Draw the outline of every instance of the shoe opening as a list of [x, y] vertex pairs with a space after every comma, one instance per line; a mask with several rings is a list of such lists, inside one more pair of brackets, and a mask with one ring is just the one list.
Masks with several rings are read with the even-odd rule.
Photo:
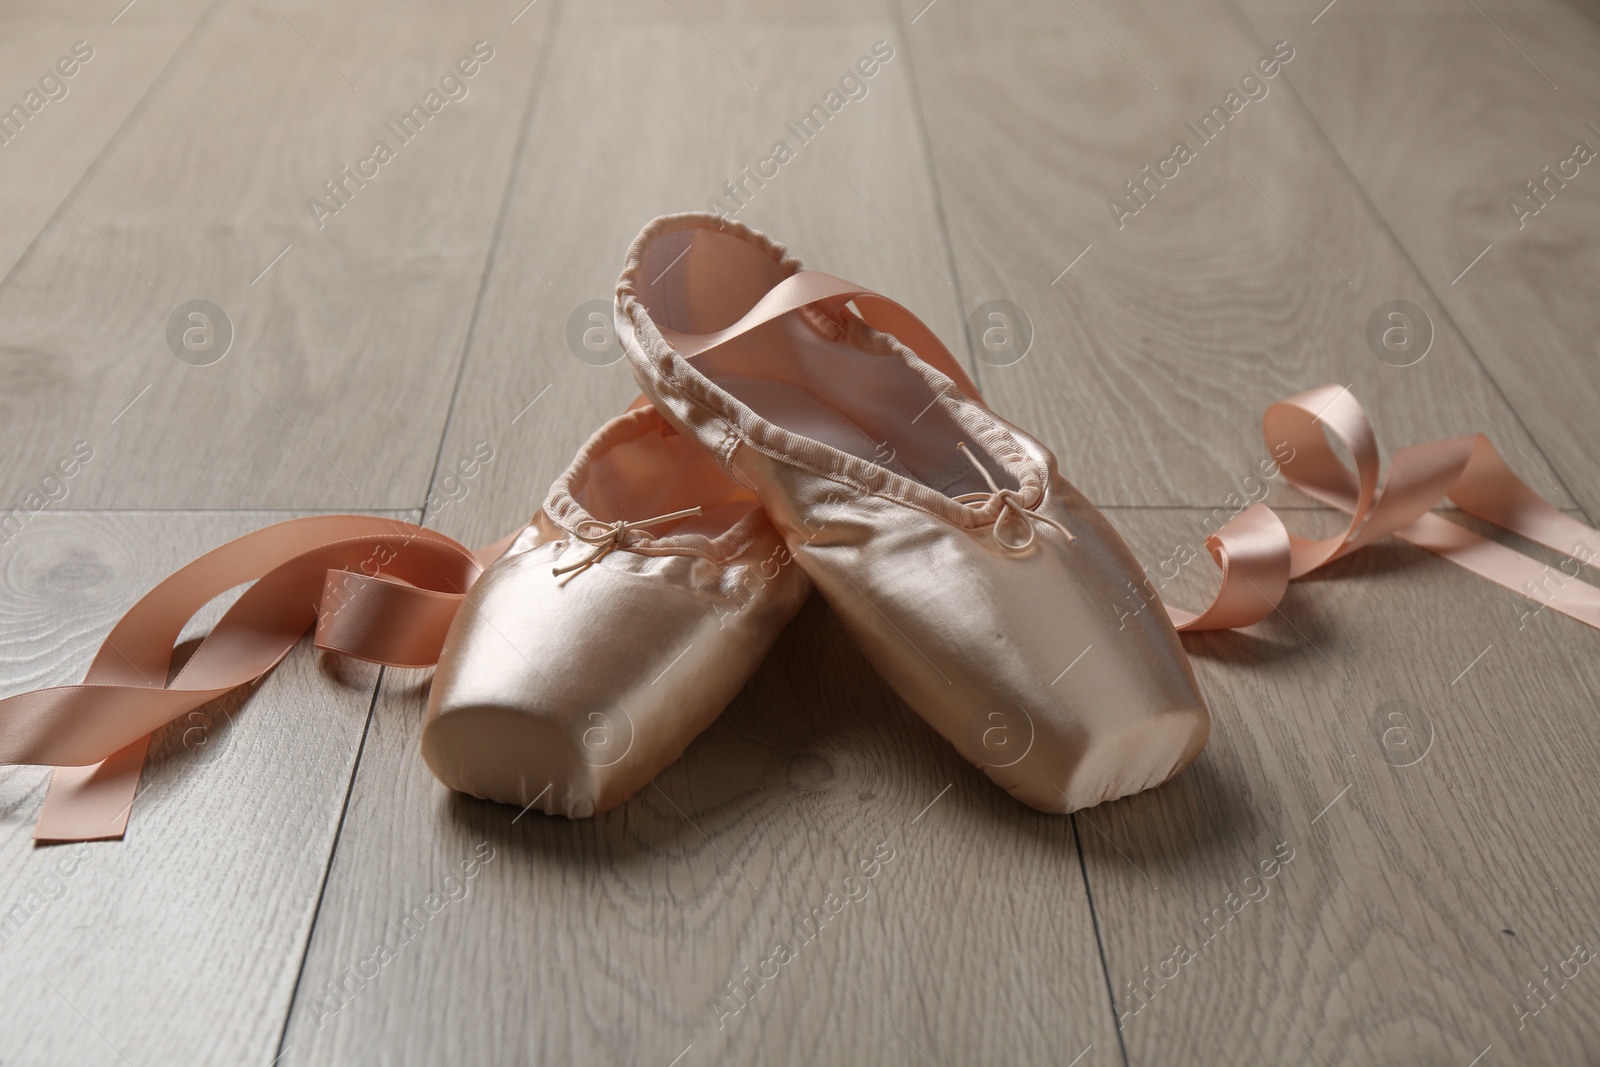
[[[694, 358], [694, 364], [705, 376], [771, 424], [882, 467], [949, 497], [978, 492], [989, 487], [956, 445], [965, 443], [1001, 487], [1016, 488], [1018, 480], [939, 403], [939, 391], [882, 335], [871, 330], [840, 301], [826, 301], [779, 318]], [[657, 327], [686, 334], [709, 334], [735, 324], [761, 297], [799, 267], [746, 227], [707, 216], [683, 216], [664, 224], [638, 248], [638, 266], [626, 280]]]
[[650, 527], [652, 536], [697, 535], [713, 539], [723, 536], [760, 506], [754, 495], [730, 480], [695, 441], [680, 435], [654, 410], [646, 407], [621, 418], [591, 446], [586, 462], [577, 463], [565, 489], [589, 517], [604, 523], [626, 520], [635, 521], [699, 507], [701, 514]]

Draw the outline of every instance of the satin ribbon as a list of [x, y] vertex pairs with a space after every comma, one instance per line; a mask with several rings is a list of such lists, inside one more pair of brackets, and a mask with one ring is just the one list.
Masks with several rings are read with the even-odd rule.
[[[121, 837], [125, 831], [151, 732], [187, 712], [269, 673], [314, 622], [318, 648], [383, 664], [413, 668], [433, 664], [463, 595], [486, 566], [510, 545], [509, 537], [475, 553], [436, 531], [390, 519], [356, 516], [320, 516], [283, 522], [233, 540], [191, 562], [156, 586], [127, 612], [103, 642], [82, 684], [39, 690], [0, 700], [0, 764], [55, 765], [56, 769], [34, 833], [35, 840], [74, 841]], [[169, 683], [173, 647], [190, 618], [215, 597], [246, 582], [255, 583], [235, 602]]]
[[[319, 516], [280, 523], [229, 542], [178, 570], [139, 601], [110, 632], [80, 685], [39, 690], [0, 700], [0, 764], [49, 764], [57, 767], [34, 835], [37, 840], [88, 840], [120, 837], [125, 831], [150, 733], [181, 715], [270, 672], [314, 623], [316, 647], [382, 664], [409, 667], [432, 665], [466, 591], [513, 537], [475, 551], [425, 527], [369, 516]], [[1482, 434], [1410, 446], [1396, 453], [1380, 490], [1378, 441], [1359, 403], [1343, 388], [1325, 385], [1272, 405], [1264, 415], [1264, 433], [1275, 454], [1292, 449], [1279, 468], [1290, 485], [1351, 516], [1345, 533], [1319, 541], [1291, 534], [1270, 507], [1254, 503], [1209, 538], [1207, 545], [1221, 572], [1220, 589], [1201, 614], [1167, 608], [1180, 631], [1219, 630], [1249, 625], [1276, 611], [1289, 582], [1392, 533], [1545, 606], [1600, 629], [1600, 590], [1429, 512], [1445, 496], [1466, 512], [1586, 565], [1600, 550], [1600, 533], [1557, 510], [1520, 481]], [[215, 596], [253, 581], [169, 683], [173, 647], [189, 619]], [[1346, 445], [1356, 468], [1346, 468], [1323, 434], [1324, 427]], [[837, 297], [854, 289], [826, 280]]]
[[815, 304], [834, 317], [846, 304], [854, 303], [863, 322], [879, 332], [891, 335], [952, 381], [962, 391], [980, 404], [984, 403], [975, 384], [938, 336], [911, 311], [888, 297], [824, 272], [806, 270], [793, 273], [769, 289], [738, 321], [721, 330], [707, 334], [687, 334], [659, 327], [657, 332], [683, 357], [689, 360], [798, 309]]
[[[1478, 434], [1403, 447], [1392, 457], [1386, 482], [1379, 488], [1380, 459], [1376, 436], [1359, 402], [1342, 386], [1321, 386], [1274, 404], [1264, 414], [1263, 429], [1269, 448], [1277, 455], [1286, 443], [1291, 457], [1279, 464], [1284, 478], [1302, 492], [1351, 516], [1343, 535], [1314, 540], [1290, 533], [1276, 513], [1262, 503], [1252, 504], [1208, 539], [1207, 547], [1221, 571], [1221, 584], [1213, 603], [1198, 615], [1172, 606], [1167, 611], [1180, 631], [1236, 629], [1260, 621], [1276, 610], [1290, 581], [1391, 534], [1528, 598], [1536, 612], [1545, 606], [1600, 629], [1600, 589], [1575, 579], [1578, 571], [1600, 554], [1600, 532], [1559, 511], [1519, 479], [1484, 435]], [[1575, 569], [1554, 569], [1431, 512], [1446, 497], [1466, 513], [1562, 554]], [[1323, 429], [1340, 440], [1353, 458], [1354, 472], [1335, 453]]]

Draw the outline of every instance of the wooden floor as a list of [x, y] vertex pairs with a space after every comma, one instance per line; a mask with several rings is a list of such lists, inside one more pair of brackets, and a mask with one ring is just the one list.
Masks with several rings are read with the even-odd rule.
[[[899, 296], [964, 354], [996, 409], [1043, 437], [1151, 567], [1202, 542], [1208, 520], [1269, 455], [1257, 427], [1266, 404], [1318, 383], [1348, 384], [1389, 446], [1482, 430], [1530, 484], [1591, 525], [1600, 519], [1600, 162], [1535, 198], [1524, 186], [1600, 140], [1600, 5], [1582, 0], [559, 0], [324, 4], [308, 0], [14, 0], [0, 14], [0, 105], [29, 113], [0, 149], [0, 501], [25, 513], [0, 542], [0, 693], [77, 681], [111, 622], [168, 571], [227, 538], [290, 515], [349, 510], [418, 518], [476, 544], [523, 522], [587, 433], [636, 394], [625, 364], [581, 359], [566, 338], [589, 301], [608, 301], [628, 240], [653, 214], [701, 208], [765, 156], [880, 41], [894, 54], [741, 213], [814, 265]], [[159, 734], [125, 841], [36, 849], [29, 837], [48, 771], [0, 770], [0, 1064], [840, 1064], [1600, 1064], [1600, 738], [1600, 635], [1411, 547], [1386, 542], [1295, 586], [1279, 615], [1247, 632], [1186, 639], [1217, 723], [1199, 763], [1165, 788], [1065, 818], [1024, 809], [960, 759], [875, 678], [823, 603], [812, 601], [726, 714], [655, 785], [607, 816], [571, 823], [448, 795], [417, 754], [428, 674], [330, 661], [303, 644], [270, 679]], [[1034, 340], [1020, 362], [986, 351], [967, 317], [990, 299], [1023, 308]], [[222, 308], [232, 342], [172, 347], [193, 299]], [[1368, 344], [1369, 319], [1392, 300], [1414, 305], [1404, 352]], [[1183, 140], [1193, 155], [1140, 206], [1124, 190]], [[383, 138], [394, 156], [337, 203], [324, 192]], [[1332, 517], [1269, 481], [1296, 529], [1326, 532]], [[445, 104], [410, 142], [388, 129], [433, 89]], [[1233, 89], [1247, 101], [1209, 144], [1190, 130]], [[1211, 576], [1194, 565], [1169, 586], [1175, 602], [1200, 602]], [[793, 924], [843, 897], [849, 903], [809, 942]], [[889, 858], [850, 895], [843, 879], [875, 851]], [[471, 480], [448, 476], [483, 444], [495, 455]], [[766, 963], [779, 940], [801, 945], [785, 967]], [[1238, 87], [1276, 48], [1281, 70]]]

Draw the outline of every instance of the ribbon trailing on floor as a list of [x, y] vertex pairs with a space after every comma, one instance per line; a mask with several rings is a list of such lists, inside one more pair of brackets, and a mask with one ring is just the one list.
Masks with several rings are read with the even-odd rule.
[[[34, 834], [36, 840], [75, 841], [122, 837], [126, 828], [152, 730], [270, 672], [313, 625], [317, 648], [387, 665], [417, 668], [435, 663], [446, 632], [472, 582], [510, 545], [511, 536], [477, 551], [421, 526], [376, 517], [318, 516], [279, 523], [222, 545], [175, 572], [134, 605], [105, 639], [81, 684], [38, 690], [0, 700], [0, 763], [56, 767]], [[1290, 581], [1391, 534], [1546, 606], [1600, 629], [1600, 589], [1561, 573], [1431, 512], [1446, 496], [1465, 512], [1587, 565], [1600, 551], [1600, 533], [1556, 509], [1519, 480], [1483, 434], [1409, 446], [1395, 453], [1382, 488], [1377, 440], [1359, 403], [1343, 387], [1323, 386], [1271, 405], [1263, 420], [1264, 433], [1289, 484], [1351, 517], [1343, 535], [1319, 540], [1293, 535], [1266, 504], [1253, 503], [1210, 537], [1206, 544], [1221, 572], [1220, 591], [1201, 614], [1167, 608], [1180, 631], [1245, 627], [1276, 611]], [[253, 581], [169, 682], [174, 646], [191, 617], [220, 593]], [[1353, 472], [1335, 453], [1323, 429], [1343, 442], [1355, 462]]]
[[[1174, 607], [1167, 610], [1180, 631], [1231, 629], [1258, 622], [1277, 609], [1289, 582], [1392, 534], [1536, 602], [1600, 629], [1600, 589], [1574, 579], [1600, 552], [1600, 533], [1560, 511], [1519, 480], [1485, 435], [1477, 434], [1402, 447], [1392, 458], [1386, 482], [1379, 488], [1380, 457], [1376, 436], [1359, 402], [1342, 386], [1321, 386], [1271, 405], [1262, 425], [1269, 449], [1282, 456], [1278, 467], [1288, 482], [1306, 494], [1351, 516], [1345, 533], [1325, 539], [1309, 539], [1290, 533], [1276, 513], [1262, 503], [1252, 504], [1210, 537], [1206, 544], [1221, 572], [1221, 585], [1213, 603], [1198, 615]], [[1431, 512], [1446, 496], [1464, 512], [1562, 554], [1575, 569], [1559, 571]], [[1342, 441], [1355, 463], [1354, 472], [1336, 455], [1323, 429]]]
[[[122, 837], [136, 794], [151, 731], [271, 671], [314, 623], [318, 648], [383, 664], [410, 667], [432, 665], [465, 592], [487, 564], [509, 545], [509, 538], [475, 553], [436, 531], [384, 518], [334, 515], [291, 520], [242, 536], [196, 559], [161, 582], [127, 612], [103, 642], [81, 684], [37, 690], [0, 700], [0, 763], [56, 766], [35, 831], [35, 840], [75, 841]], [[216, 596], [247, 582], [255, 583], [233, 604], [169, 683], [174, 646], [190, 618]]]

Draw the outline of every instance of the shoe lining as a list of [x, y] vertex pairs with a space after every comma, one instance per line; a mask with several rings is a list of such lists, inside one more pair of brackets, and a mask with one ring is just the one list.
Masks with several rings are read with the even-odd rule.
[[[865, 327], [850, 312], [836, 308], [837, 319], [814, 307], [768, 323], [694, 359], [699, 371], [762, 418], [786, 430], [883, 467], [948, 497], [988, 488], [955, 446], [966, 441], [1002, 487], [1015, 488], [1018, 481], [955, 421], [924, 378], [892, 351], [872, 349]], [[784, 268], [761, 250], [734, 235], [705, 227], [663, 233], [643, 251], [637, 293], [658, 326], [688, 334], [711, 333], [733, 324], [774, 285], [787, 276]]]
[[571, 487], [572, 496], [587, 514], [599, 521], [636, 520], [699, 506], [703, 514], [650, 528], [649, 533], [655, 537], [695, 534], [714, 539], [722, 535], [759, 506], [753, 494], [732, 482], [693, 440], [655, 428], [615, 444], [592, 459], [580, 481]]

